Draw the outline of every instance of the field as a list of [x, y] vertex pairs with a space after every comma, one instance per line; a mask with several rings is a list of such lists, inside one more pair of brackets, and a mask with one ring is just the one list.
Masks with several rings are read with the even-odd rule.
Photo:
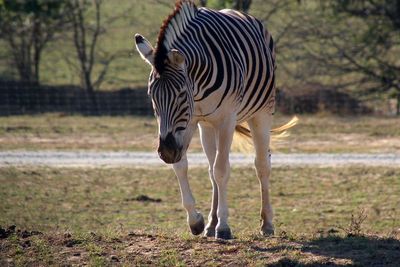
[[[227, 241], [191, 235], [186, 223], [186, 215], [181, 203], [178, 184], [172, 170], [167, 167], [126, 166], [110, 167], [87, 166], [81, 167], [16, 166], [0, 164], [0, 266], [396, 266], [400, 266], [400, 166], [383, 167], [358, 165], [342, 167], [290, 166], [273, 168], [271, 190], [276, 232], [274, 236], [263, 237], [258, 234], [259, 220], [259, 186], [253, 167], [233, 166], [228, 190], [230, 221], [234, 239]], [[0, 117], [0, 151], [154, 151], [157, 146], [157, 123], [153, 117], [124, 116], [89, 116], [52, 113], [44, 114]], [[101, 22], [104, 27], [98, 37], [92, 80], [96, 80], [110, 56], [120, 54], [110, 64], [104, 82], [97, 90], [102, 92], [127, 88], [141, 88], [146, 86], [150, 67], [144, 63], [134, 48], [134, 33], [141, 33], [154, 45], [162, 21], [172, 10], [173, 0], [120, 0], [116, 1], [103, 1]], [[342, 84], [351, 84], [359, 78], [359, 73], [347, 71], [345, 75], [338, 75], [308, 62], [309, 52], [323, 55], [335, 48], [322, 46], [319, 36], [309, 36], [305, 26], [320, 16], [319, 7], [324, 6], [317, 1], [305, 4], [293, 2], [285, 8], [285, 1], [268, 1], [254, 0], [250, 12], [265, 21], [276, 41], [278, 54], [277, 87], [292, 92], [312, 89], [307, 84], [325, 84], [335, 88]], [[325, 114], [299, 115], [299, 125], [290, 130], [290, 136], [273, 145], [272, 153], [390, 153], [400, 157], [400, 117], [368, 116], [336, 116]], [[40, 65], [40, 84], [57, 86], [80, 85], [81, 76], [71, 32], [64, 31], [45, 47]], [[207, 218], [211, 194], [211, 187], [206, 168], [190, 168], [190, 181], [197, 203], [197, 207]], [[15, 80], [19, 78], [9, 59], [16, 47], [7, 47], [4, 40], [0, 40], [0, 81]], [[364, 96], [364, 87], [354, 84], [349, 91], [361, 96], [358, 100], [378, 111], [386, 110], [388, 98], [395, 97], [394, 93]], [[338, 24], [322, 23], [316, 29], [340, 30], [346, 28], [347, 19]], [[339, 43], [350, 44], [351, 51], [366, 44], [349, 42], [339, 30]], [[201, 152], [199, 136], [196, 132], [189, 151]], [[290, 120], [290, 116], [276, 114], [274, 126], [279, 126]], [[378, 59], [383, 62], [397, 64], [386, 56], [399, 49], [395, 46]], [[86, 14], [89, 35], [94, 22], [93, 11]], [[365, 29], [354, 29], [354, 38]]]
[[[89, 168], [5, 167], [0, 169], [0, 182], [1, 214], [0, 265], [40, 265], [89, 264], [93, 266], [116, 265], [159, 265], [168, 266], [245, 265], [260, 266], [268, 264], [277, 266], [318, 265], [380, 265], [395, 266], [399, 259], [400, 237], [399, 226], [400, 182], [398, 169], [358, 167], [344, 168], [274, 168], [271, 186], [277, 232], [275, 237], [265, 238], [258, 235], [259, 209], [258, 183], [252, 168], [235, 168], [232, 173], [229, 190], [230, 220], [235, 239], [224, 242], [190, 235], [186, 225], [185, 213], [180, 203], [179, 189], [172, 171], [168, 169], [118, 168]], [[205, 169], [191, 169], [191, 182], [199, 210], [205, 214], [209, 211], [210, 186]], [[17, 225], [15, 230], [6, 228], [11, 225]]]
[[[132, 116], [120, 117], [109, 117], [67, 116], [63, 114], [44, 114], [46, 115], [0, 117], [0, 150], [79, 150], [83, 149], [109, 151], [127, 150], [132, 151], [136, 150], [149, 151], [154, 150], [157, 145], [157, 123], [153, 117], [138, 117]], [[400, 152], [400, 118], [388, 117], [361, 116], [357, 117], [343, 117], [327, 115], [313, 116], [312, 115], [299, 116], [299, 124], [290, 131], [290, 137], [274, 146], [276, 152], [331, 153], [349, 152], [368, 153], [393, 153]], [[276, 115], [274, 125], [278, 126], [288, 121], [292, 117]], [[201, 151], [199, 138], [196, 134], [190, 148], [195, 151]]]
[[[343, 167], [274, 167], [271, 181], [272, 197], [275, 213], [276, 235], [265, 239], [258, 235], [259, 188], [253, 167], [233, 167], [229, 188], [230, 222], [235, 239], [228, 241], [216, 241], [210, 238], [191, 236], [186, 224], [186, 215], [181, 205], [178, 183], [172, 171], [166, 167], [147, 168], [143, 167], [102, 167], [66, 168], [38, 166], [2, 166], [0, 170], [0, 266], [21, 266], [78, 265], [107, 266], [111, 265], [206, 266], [246, 265], [255, 266], [341, 266], [345, 265], [366, 266], [397, 266], [400, 255], [400, 171], [398, 166], [386, 167], [353, 166]], [[46, 114], [34, 116], [0, 117], [0, 150], [38, 150], [149, 151], [156, 147], [157, 127], [155, 120], [149, 117], [106, 117], [67, 116], [63, 114]], [[318, 115], [314, 116], [300, 116], [300, 123], [290, 131], [290, 135], [284, 142], [276, 144], [274, 150], [283, 153], [299, 152], [310, 153], [400, 153], [400, 120], [396, 118], [368, 117], [344, 117]], [[211, 187], [206, 168], [190, 168], [190, 181], [199, 209], [206, 217], [209, 209]], [[197, 134], [190, 150], [201, 151]], [[277, 116], [274, 125], [280, 125], [291, 117]]]

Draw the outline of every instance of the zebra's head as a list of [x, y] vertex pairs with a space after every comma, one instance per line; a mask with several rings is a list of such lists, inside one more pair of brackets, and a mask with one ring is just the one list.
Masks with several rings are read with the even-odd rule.
[[148, 93], [152, 100], [153, 108], [158, 122], [159, 130], [159, 142], [158, 153], [161, 159], [167, 163], [175, 163], [179, 161], [189, 145], [190, 140], [187, 136], [186, 130], [193, 114], [193, 97], [190, 88], [192, 86], [187, 74], [184, 55], [176, 49], [172, 49], [167, 52], [163, 62], [162, 71], [156, 68], [155, 62], [154, 49], [150, 43], [145, 38], [138, 34], [135, 34], [136, 47], [141, 56], [146, 62], [152, 66], [148, 84]]

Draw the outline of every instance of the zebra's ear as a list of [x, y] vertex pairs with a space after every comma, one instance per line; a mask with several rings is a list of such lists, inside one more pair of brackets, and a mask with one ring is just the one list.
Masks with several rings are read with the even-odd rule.
[[141, 35], [139, 34], [135, 34], [136, 49], [144, 60], [149, 64], [153, 66], [154, 64], [154, 49], [150, 42]]
[[179, 51], [175, 49], [173, 49], [169, 51], [167, 56], [170, 63], [174, 64], [182, 68], [184, 67], [185, 59], [184, 55]]

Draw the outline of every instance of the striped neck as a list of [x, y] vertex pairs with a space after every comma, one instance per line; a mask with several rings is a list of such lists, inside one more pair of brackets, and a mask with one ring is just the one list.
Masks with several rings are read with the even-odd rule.
[[182, 0], [177, 2], [175, 6], [174, 12], [164, 21], [159, 33], [155, 52], [154, 57], [155, 67], [158, 72], [162, 73], [164, 69], [165, 60], [168, 52], [172, 49], [174, 44], [181, 36], [186, 30], [189, 24], [192, 20], [196, 18], [197, 14], [197, 8], [193, 2], [189, 0]]

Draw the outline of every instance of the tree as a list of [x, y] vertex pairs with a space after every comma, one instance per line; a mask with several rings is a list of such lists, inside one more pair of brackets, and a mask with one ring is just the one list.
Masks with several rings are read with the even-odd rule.
[[396, 0], [363, 0], [357, 1], [341, 0], [332, 2], [333, 10], [338, 13], [347, 15], [351, 19], [356, 19], [366, 26], [355, 29], [354, 28], [358, 43], [356, 49], [340, 46], [344, 59], [351, 65], [353, 70], [363, 76], [363, 84], [367, 83], [371, 85], [366, 89], [366, 93], [388, 93], [396, 96], [397, 100], [397, 115], [400, 115], [400, 62], [398, 57], [392, 55], [400, 53], [400, 1]]
[[234, 9], [247, 13], [249, 10], [252, 0], [213, 0], [215, 1], [200, 0], [199, 2], [201, 6], [207, 6], [207, 5], [213, 8], [219, 9], [228, 8], [228, 7]]
[[[86, 1], [88, 0], [70, 0], [68, 7], [68, 16], [72, 26], [72, 39], [76, 51], [79, 68], [78, 66], [82, 86], [88, 93], [92, 101], [92, 104], [97, 105], [94, 91], [99, 88], [101, 84], [104, 80], [111, 63], [117, 58], [129, 53], [126, 51], [116, 51], [112, 53], [108, 53], [100, 50], [98, 46], [99, 37], [106, 33], [106, 28], [103, 26], [101, 12], [102, 0]], [[110, 19], [104, 24], [109, 24], [117, 18], [121, 18], [122, 14], [118, 14], [118, 15]], [[94, 69], [97, 65], [100, 70], [95, 73]], [[73, 64], [71, 60], [69, 64]]]
[[4, 0], [0, 2], [0, 38], [4, 40], [7, 45], [12, 55], [12, 61], [18, 72], [21, 81], [38, 84], [40, 80], [40, 61], [43, 50], [49, 42], [53, 40], [56, 33], [61, 31], [67, 22], [64, 13], [66, 1], [60, 0], [32, 0], [28, 1], [18, 0]]
[[[278, 17], [279, 21], [269, 28], [275, 31], [273, 35], [277, 45], [278, 74], [286, 77], [278, 79], [278, 83], [281, 87], [284, 83], [295, 90], [301, 90], [308, 85], [315, 84], [322, 88], [331, 88], [331, 90], [343, 90], [351, 93], [362, 99], [372, 99], [396, 96], [397, 100], [397, 113], [400, 114], [400, 62], [398, 57], [394, 56], [400, 52], [399, 16], [400, 2], [392, 0], [364, 0], [357, 1], [342, 0], [338, 1], [301, 1], [288, 3], [277, 16], [266, 22], [271, 25]], [[262, 14], [270, 14], [258, 6], [251, 10]], [[259, 5], [261, 1], [254, 1], [252, 7]], [[278, 3], [284, 5], [285, 1]]]
[[400, 60], [392, 55], [399, 54], [400, 44], [400, 2], [392, 0], [363, 0], [357, 1], [341, 0], [321, 3], [317, 11], [318, 16], [313, 18], [304, 18], [304, 24], [293, 29], [298, 35], [303, 37], [302, 49], [306, 52], [301, 55], [304, 63], [311, 67], [314, 75], [303, 75], [307, 77], [320, 78], [319, 82], [332, 84], [340, 89], [347, 89], [361, 97], [372, 97], [395, 96], [397, 100], [397, 114], [400, 115]]
[[232, 7], [234, 9], [242, 11], [246, 13], [247, 13], [249, 9], [252, 2], [251, 0], [233, 0]]

